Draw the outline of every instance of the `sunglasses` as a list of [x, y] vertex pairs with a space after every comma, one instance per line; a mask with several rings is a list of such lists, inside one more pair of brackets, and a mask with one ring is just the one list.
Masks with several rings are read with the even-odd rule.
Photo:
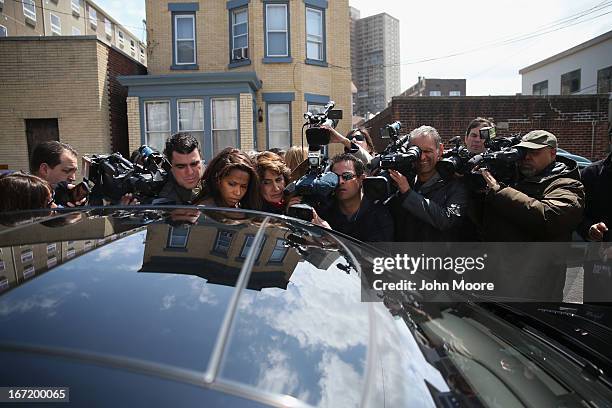
[[356, 176], [354, 173], [350, 172], [343, 172], [339, 177], [346, 181], [349, 181], [355, 178]]
[[353, 139], [357, 141], [365, 141], [365, 138], [363, 134], [357, 133], [350, 136], [349, 135], [349, 140], [353, 140]]

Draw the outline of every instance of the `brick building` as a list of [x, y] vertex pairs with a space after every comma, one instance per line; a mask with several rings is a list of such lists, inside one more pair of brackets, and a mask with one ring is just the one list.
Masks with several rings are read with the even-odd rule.
[[99, 40], [141, 63], [146, 65], [146, 47], [143, 42], [91, 0], [19, 0], [21, 1], [11, 0], [4, 1], [0, 0], [0, 37], [11, 36], [44, 36], [95, 35]]
[[400, 96], [466, 96], [466, 79], [443, 79], [419, 77], [418, 82], [399, 95]]
[[131, 148], [146, 143], [159, 148], [170, 134], [180, 131], [189, 131], [201, 140], [206, 160], [226, 146], [236, 146], [244, 150], [278, 147], [284, 148], [300, 143], [304, 111], [318, 109], [331, 99], [345, 113], [339, 127], [340, 132], [347, 132], [351, 125], [351, 87], [348, 0], [212, 0], [195, 2], [146, 0], [146, 9], [149, 46], [148, 76], [119, 78], [123, 85], [129, 87], [128, 110]]
[[545, 129], [555, 134], [559, 140], [559, 147], [594, 160], [602, 159], [610, 149], [610, 100], [608, 95], [574, 95], [572, 96], [490, 96], [468, 97], [395, 97], [389, 107], [365, 124], [372, 134], [377, 151], [381, 151], [389, 141], [379, 138], [379, 128], [398, 119], [402, 124], [402, 135], [421, 125], [430, 125], [438, 129], [444, 141], [459, 135], [463, 136], [470, 120], [478, 116], [491, 117], [495, 120], [500, 136], [507, 136], [517, 133], [523, 134], [535, 129]]
[[0, 164], [11, 169], [28, 169], [29, 153], [38, 142], [46, 140], [57, 140], [71, 144], [82, 154], [120, 152], [127, 154], [127, 109], [125, 103], [128, 91], [116, 81], [116, 75], [130, 75], [143, 74], [147, 71], [144, 66], [93, 36], [53, 36], [49, 37], [12, 37], [0, 38], [0, 110]]

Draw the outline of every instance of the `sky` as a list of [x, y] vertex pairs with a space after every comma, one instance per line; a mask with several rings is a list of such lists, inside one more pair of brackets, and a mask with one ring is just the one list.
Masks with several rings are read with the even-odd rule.
[[[411, 0], [349, 0], [349, 5], [360, 10], [362, 18], [384, 12], [400, 20], [400, 41], [401, 85], [402, 91], [416, 83], [419, 76], [430, 78], [465, 78], [467, 82], [467, 95], [512, 95], [521, 92], [521, 79], [518, 70], [570, 48], [606, 32], [612, 30], [612, 0], [468, 0], [464, 1], [436, 0], [415, 1]], [[100, 6], [137, 36], [144, 38], [143, 21], [145, 17], [144, 0], [95, 0]], [[333, 52], [333, 47], [328, 43], [328, 52]]]

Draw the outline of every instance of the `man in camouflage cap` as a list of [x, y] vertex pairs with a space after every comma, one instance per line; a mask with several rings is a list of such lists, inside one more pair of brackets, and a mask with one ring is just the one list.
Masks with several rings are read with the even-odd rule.
[[[570, 242], [572, 234], [582, 219], [585, 197], [576, 161], [556, 155], [557, 139], [552, 133], [542, 130], [534, 130], [523, 136], [520, 143], [514, 146], [522, 152], [522, 158], [519, 163], [521, 177], [515, 185], [507, 186], [499, 183], [487, 169], [481, 171], [489, 189], [484, 199], [483, 212], [481, 220], [484, 241], [525, 242]], [[518, 264], [506, 258], [500, 272], [500, 285], [515, 289], [514, 294], [523, 299], [562, 301], [566, 269], [565, 264], [557, 259], [551, 267], [551, 254], [539, 253], [523, 256], [517, 260]]]

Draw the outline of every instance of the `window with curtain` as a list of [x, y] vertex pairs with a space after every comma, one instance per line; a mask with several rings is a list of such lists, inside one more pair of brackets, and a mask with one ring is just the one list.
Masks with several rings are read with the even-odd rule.
[[306, 11], [306, 57], [309, 59], [322, 61], [324, 60], [323, 43], [323, 12], [317, 9], [307, 8]]
[[177, 65], [186, 64], [196, 64], [195, 24], [195, 16], [192, 14], [178, 14], [174, 16], [175, 22], [174, 44], [175, 52], [175, 62]]
[[51, 30], [54, 34], [61, 35], [61, 19], [56, 15], [50, 12], [50, 16]]
[[145, 102], [145, 143], [161, 152], [164, 148], [166, 139], [170, 136], [170, 106], [168, 101], [155, 101], [153, 102]]
[[212, 145], [213, 156], [228, 146], [238, 147], [238, 126], [237, 103], [236, 98], [211, 98], [211, 105]]
[[213, 251], [214, 252], [221, 255], [227, 255], [229, 251], [232, 242], [233, 236], [233, 232], [220, 230], [218, 231], [214, 246]]
[[186, 248], [187, 246], [188, 238], [190, 229], [188, 225], [187, 227], [171, 227], [169, 232], [168, 243], [168, 248]]
[[180, 132], [189, 132], [198, 140], [201, 146], [203, 146], [204, 127], [203, 106], [203, 100], [178, 100], [177, 104], [178, 120], [178, 127]]
[[268, 103], [267, 107], [268, 113], [268, 141], [269, 143], [268, 148], [277, 148], [286, 149], [291, 146], [290, 133], [290, 123], [289, 116], [290, 108], [288, 103]]
[[287, 4], [266, 4], [266, 39], [267, 45], [266, 56], [275, 57], [285, 57], [289, 55], [288, 50], [288, 33]]
[[270, 254], [269, 263], [281, 263], [283, 260], [286, 254], [288, 249], [285, 245], [285, 240], [281, 238], [277, 238], [274, 248], [271, 255]]
[[[245, 259], [249, 252], [251, 248], [254, 241], [255, 236], [253, 235], [247, 235], [246, 234], [244, 243], [239, 256], [240, 259]], [[263, 240], [262, 243], [257, 252], [256, 258], [256, 262], [258, 262], [263, 248], [265, 240], [265, 235]]]
[[29, 18], [34, 21], [36, 21], [36, 10], [35, 1], [33, 0], [23, 0], [22, 4], [23, 6], [23, 12], [25, 17]]

